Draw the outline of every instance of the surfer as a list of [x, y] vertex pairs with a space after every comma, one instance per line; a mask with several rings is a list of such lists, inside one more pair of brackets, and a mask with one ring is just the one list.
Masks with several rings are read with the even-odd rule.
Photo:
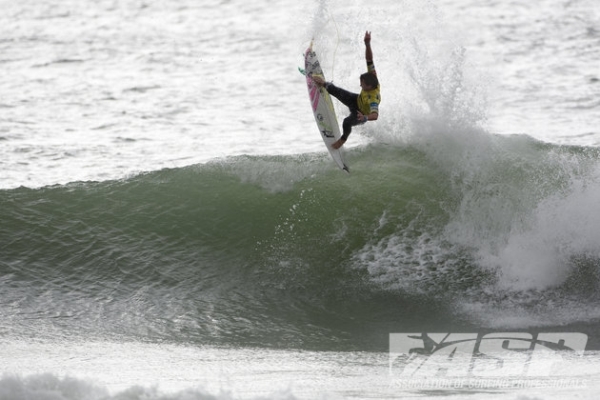
[[359, 94], [353, 93], [337, 87], [333, 83], [324, 81], [321, 77], [317, 76], [313, 77], [314, 82], [320, 87], [324, 87], [327, 91], [350, 109], [350, 114], [344, 120], [342, 125], [343, 129], [343, 133], [340, 139], [331, 145], [335, 149], [340, 148], [347, 140], [351, 132], [353, 126], [364, 124], [368, 121], [373, 121], [378, 119], [378, 111], [380, 100], [380, 88], [373, 60], [373, 56], [370, 44], [371, 40], [371, 33], [367, 31], [364, 37], [364, 42], [366, 47], [365, 56], [368, 71], [360, 76], [360, 85], [362, 90]]

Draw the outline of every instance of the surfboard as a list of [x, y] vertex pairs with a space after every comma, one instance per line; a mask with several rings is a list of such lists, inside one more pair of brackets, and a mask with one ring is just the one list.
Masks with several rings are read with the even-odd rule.
[[337, 141], [341, 136], [331, 97], [325, 88], [319, 88], [313, 81], [312, 76], [319, 76], [325, 79], [323, 71], [321, 67], [315, 51], [313, 49], [313, 41], [305, 52], [305, 69], [302, 71], [305, 76], [308, 90], [309, 98], [314, 117], [322, 138], [327, 148], [333, 159], [340, 168], [349, 173], [349, 169], [344, 159], [344, 154], [342, 149], [334, 149], [331, 145]]

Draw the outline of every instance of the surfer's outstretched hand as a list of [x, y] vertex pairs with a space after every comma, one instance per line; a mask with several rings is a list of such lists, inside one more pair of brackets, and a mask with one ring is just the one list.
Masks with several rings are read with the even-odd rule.
[[367, 31], [365, 32], [364, 41], [365, 45], [369, 45], [371, 40], [371, 32]]

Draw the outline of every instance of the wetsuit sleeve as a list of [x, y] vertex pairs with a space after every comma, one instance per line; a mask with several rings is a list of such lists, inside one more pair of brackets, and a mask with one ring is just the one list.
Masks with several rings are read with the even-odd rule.
[[367, 61], [367, 72], [372, 73], [375, 75], [377, 75], [377, 74], [373, 61]]

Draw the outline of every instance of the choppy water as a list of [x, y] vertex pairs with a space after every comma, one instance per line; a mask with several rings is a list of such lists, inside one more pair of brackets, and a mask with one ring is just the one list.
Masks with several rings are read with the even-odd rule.
[[[320, 1], [307, 4], [227, 1], [207, 5], [190, 2], [26, 2], [4, 4], [0, 24], [0, 92], [0, 345], [2, 349], [0, 398], [234, 398], [362, 398], [429, 397], [432, 392], [406, 387], [387, 370], [390, 332], [580, 332], [588, 336], [586, 359], [570, 364], [570, 375], [585, 382], [575, 390], [581, 398], [592, 398], [597, 389], [598, 297], [600, 254], [600, 175], [598, 79], [598, 11], [592, 1], [550, 1], [543, 4], [447, 2], [436, 4], [379, 2], [366, 9], [362, 4]], [[306, 45], [313, 36], [328, 77], [351, 90], [364, 66], [362, 36], [366, 29], [373, 30], [373, 47], [383, 93], [380, 120], [354, 130], [345, 152], [353, 173], [340, 174], [321, 144], [309, 107], [303, 77], [296, 72]], [[449, 398], [568, 398], [573, 388], [554, 390], [534, 385], [519, 389], [441, 390]]]

